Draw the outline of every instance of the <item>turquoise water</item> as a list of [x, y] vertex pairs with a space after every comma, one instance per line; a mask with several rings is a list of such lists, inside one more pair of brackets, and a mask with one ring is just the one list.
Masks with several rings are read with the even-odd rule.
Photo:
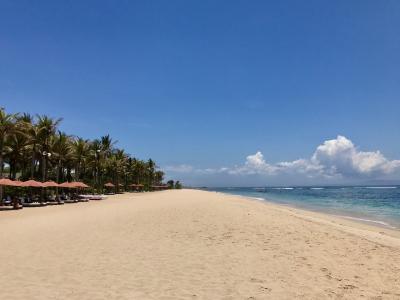
[[314, 211], [322, 212], [351, 219], [395, 229], [400, 229], [400, 186], [336, 186], [334, 187], [256, 187], [224, 188], [206, 188], [209, 190], [254, 198], [260, 200], [266, 200], [277, 203]]

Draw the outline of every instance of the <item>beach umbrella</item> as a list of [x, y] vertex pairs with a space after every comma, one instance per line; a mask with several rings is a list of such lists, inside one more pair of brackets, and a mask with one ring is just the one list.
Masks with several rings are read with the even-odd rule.
[[7, 186], [21, 186], [21, 182], [17, 181], [14, 181], [6, 178], [2, 178], [1, 180], [0, 178], [0, 185]]
[[64, 188], [75, 188], [77, 187], [73, 184], [69, 182], [65, 182], [60, 184], [57, 186]]
[[59, 187], [59, 184], [53, 181], [46, 181], [48, 182], [44, 182], [43, 185], [45, 187]]
[[14, 182], [15, 186], [20, 187], [25, 187], [24, 182], [17, 180], [15, 181]]
[[79, 184], [81, 188], [89, 188], [89, 186], [82, 182], [78, 182], [78, 184]]
[[115, 187], [115, 185], [110, 182], [107, 183], [103, 185], [106, 187]]
[[33, 180], [29, 180], [24, 182], [23, 183], [22, 181], [21, 186], [28, 187], [44, 187], [43, 183], [41, 182], [40, 182]]
[[[0, 185], [5, 186], [11, 186], [18, 187], [22, 186], [20, 181], [14, 181], [9, 179], [3, 178], [1, 179], [0, 180]], [[18, 202], [16, 198], [14, 196], [13, 201], [13, 205], [15, 210], [16, 209], [20, 208]]]
[[71, 182], [70, 185], [75, 187], [78, 188], [87, 188], [90, 187], [82, 182]]

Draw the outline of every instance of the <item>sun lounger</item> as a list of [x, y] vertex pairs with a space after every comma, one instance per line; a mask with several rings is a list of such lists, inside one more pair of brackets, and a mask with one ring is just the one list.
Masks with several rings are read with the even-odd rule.
[[43, 206], [41, 203], [37, 202], [33, 202], [29, 203], [27, 202], [22, 204], [24, 208], [25, 207], [39, 207]]
[[64, 200], [65, 205], [66, 204], [77, 203], [77, 201], [73, 199], [66, 199], [68, 200]]

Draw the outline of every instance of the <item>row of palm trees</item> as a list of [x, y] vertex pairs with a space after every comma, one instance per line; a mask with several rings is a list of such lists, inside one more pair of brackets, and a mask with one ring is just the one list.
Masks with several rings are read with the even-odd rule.
[[159, 170], [155, 163], [152, 159], [145, 161], [133, 157], [115, 146], [116, 142], [107, 134], [98, 139], [90, 140], [64, 133], [58, 129], [62, 119], [57, 119], [42, 115], [34, 116], [26, 113], [20, 114], [7, 113], [4, 108], [0, 108], [0, 178], [6, 176], [12, 179], [19, 179], [24, 180], [33, 179], [41, 181], [53, 180], [57, 182], [72, 181], [83, 181], [90, 185], [98, 192], [102, 191], [104, 183], [110, 181], [116, 185], [117, 192], [121, 184], [126, 188], [130, 183], [143, 184], [145, 190], [150, 189], [152, 185], [160, 185], [164, 177], [163, 171]]

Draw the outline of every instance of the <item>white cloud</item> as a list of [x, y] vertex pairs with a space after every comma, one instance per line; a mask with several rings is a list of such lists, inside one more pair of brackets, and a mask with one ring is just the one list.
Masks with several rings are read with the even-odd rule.
[[172, 171], [180, 173], [207, 174], [219, 174], [223, 173], [231, 175], [255, 175], [274, 176], [279, 175], [283, 176], [288, 175], [299, 175], [311, 178], [317, 177], [321, 178], [377, 178], [381, 176], [395, 173], [400, 171], [400, 160], [388, 160], [380, 151], [370, 152], [359, 151], [352, 141], [343, 136], [339, 135], [336, 139], [328, 140], [319, 145], [310, 159], [300, 159], [292, 161], [280, 162], [273, 164], [266, 161], [262, 152], [258, 151], [254, 154], [247, 156], [244, 164], [238, 166], [213, 169], [197, 169], [187, 165], [172, 166], [165, 168], [168, 171]]
[[186, 164], [180, 164], [182, 165], [171, 166], [165, 166], [163, 169], [168, 172], [185, 173], [189, 173], [193, 171], [195, 169], [191, 166]]
[[335, 139], [326, 141], [318, 147], [310, 161], [323, 167], [325, 172], [329, 174], [339, 174], [345, 176], [351, 176], [362, 175], [366, 176], [375, 175], [389, 174], [400, 168], [400, 160], [394, 160], [390, 161], [383, 156], [380, 151], [368, 152], [359, 151], [350, 140], [343, 136], [339, 136]]
[[229, 174], [266, 174], [271, 175], [275, 173], [278, 169], [278, 168], [267, 163], [264, 158], [263, 154], [259, 151], [255, 153], [255, 154], [247, 156], [245, 164], [242, 166], [237, 166], [233, 168], [230, 169], [226, 168]]

